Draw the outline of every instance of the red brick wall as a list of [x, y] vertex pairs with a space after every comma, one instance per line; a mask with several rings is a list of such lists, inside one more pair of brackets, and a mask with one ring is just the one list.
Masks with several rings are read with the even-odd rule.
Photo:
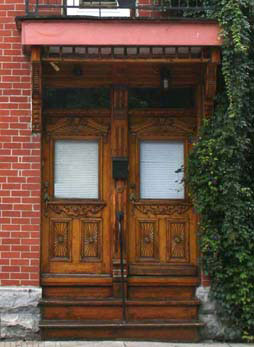
[[28, 58], [22, 54], [21, 41], [21, 35], [16, 28], [15, 16], [24, 14], [24, 0], [0, 0], [0, 7], [0, 285], [39, 285], [40, 223], [40, 136], [31, 134], [31, 65]]

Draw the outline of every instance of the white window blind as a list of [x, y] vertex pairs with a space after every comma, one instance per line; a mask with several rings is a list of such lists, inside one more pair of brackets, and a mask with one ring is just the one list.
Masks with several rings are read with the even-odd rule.
[[98, 141], [61, 140], [57, 140], [55, 143], [54, 183], [54, 194], [56, 198], [79, 198], [90, 199], [88, 198], [98, 199]]
[[142, 199], [184, 199], [184, 185], [182, 181], [183, 177], [183, 171], [176, 173], [176, 171], [182, 168], [184, 163], [184, 146], [183, 142], [177, 141], [164, 142], [146, 141], [142, 141], [140, 145], [140, 193]]

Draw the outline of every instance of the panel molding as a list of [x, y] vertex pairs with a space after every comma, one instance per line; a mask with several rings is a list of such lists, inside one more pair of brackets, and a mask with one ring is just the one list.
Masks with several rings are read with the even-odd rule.
[[53, 261], [71, 261], [71, 220], [69, 219], [51, 219], [50, 222], [50, 260]]
[[136, 224], [137, 226], [137, 230], [136, 251], [137, 261], [159, 261], [158, 257], [159, 253], [159, 244], [158, 239], [159, 241], [158, 228], [158, 220], [150, 220], [138, 219]]
[[177, 263], [189, 262], [190, 245], [189, 244], [189, 228], [187, 220], [178, 220], [168, 219], [167, 222], [167, 261]]
[[81, 261], [86, 262], [97, 262], [101, 261], [102, 255], [102, 233], [101, 220], [97, 219], [87, 219], [85, 220], [81, 220], [81, 248], [80, 246], [81, 252], [80, 257]]

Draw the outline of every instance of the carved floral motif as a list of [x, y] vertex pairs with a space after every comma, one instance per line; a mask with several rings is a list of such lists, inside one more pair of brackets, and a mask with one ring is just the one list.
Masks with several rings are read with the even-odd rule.
[[50, 209], [54, 211], [56, 214], [60, 214], [64, 213], [66, 216], [74, 218], [81, 217], [85, 217], [91, 215], [97, 214], [99, 212], [105, 207], [105, 203], [91, 204], [67, 204], [69, 203], [63, 204], [51, 204], [49, 203], [48, 205]]
[[174, 204], [176, 205], [170, 204], [148, 204], [136, 203], [134, 202], [133, 204], [135, 208], [144, 214], [161, 215], [169, 215], [176, 214], [180, 215], [185, 213], [186, 212], [191, 208], [191, 204]]

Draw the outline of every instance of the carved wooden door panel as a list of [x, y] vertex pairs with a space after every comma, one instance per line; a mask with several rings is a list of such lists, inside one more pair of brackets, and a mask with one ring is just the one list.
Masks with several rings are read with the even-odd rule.
[[42, 255], [42, 277], [73, 276], [80, 274], [108, 274], [111, 268], [110, 259], [110, 208], [107, 198], [109, 194], [110, 152], [108, 137], [109, 123], [104, 119], [97, 120], [84, 117], [76, 118], [70, 117], [63, 118], [58, 117], [48, 120], [43, 146], [43, 190], [42, 194], [43, 218]]
[[197, 266], [196, 225], [197, 221], [187, 194], [187, 190], [183, 181], [184, 169], [190, 145], [189, 136], [193, 129], [188, 119], [178, 119], [174, 117], [151, 117], [133, 117], [130, 121], [130, 148], [129, 152], [130, 164], [129, 222], [128, 227], [129, 231], [128, 242], [129, 276], [196, 276]]

